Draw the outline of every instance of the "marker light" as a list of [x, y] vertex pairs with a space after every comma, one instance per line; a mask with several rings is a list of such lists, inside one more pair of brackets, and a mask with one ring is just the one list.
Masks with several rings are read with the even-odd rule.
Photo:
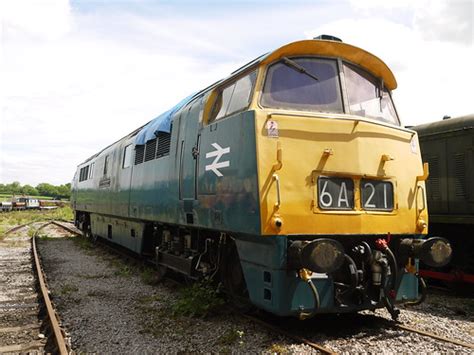
[[289, 262], [289, 267], [295, 269], [305, 268], [318, 273], [330, 273], [335, 271], [341, 267], [344, 261], [344, 255], [345, 255], [343, 247], [338, 241], [332, 239], [322, 238], [310, 242], [308, 241], [296, 241], [291, 244], [288, 250]]

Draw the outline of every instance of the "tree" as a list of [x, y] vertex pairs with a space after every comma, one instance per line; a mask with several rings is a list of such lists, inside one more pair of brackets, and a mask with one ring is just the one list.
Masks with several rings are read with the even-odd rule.
[[66, 185], [61, 185], [57, 187], [58, 195], [59, 197], [64, 198], [70, 198], [71, 194], [70, 184], [64, 184]]
[[29, 195], [31, 196], [38, 195], [38, 192], [36, 188], [32, 187], [33, 186], [26, 184], [28, 185], [24, 185], [21, 189], [21, 193], [25, 195]]
[[15, 181], [10, 184], [7, 184], [6, 186], [7, 192], [13, 194], [17, 194], [21, 193], [21, 184], [17, 181]]
[[58, 188], [55, 186], [48, 183], [41, 183], [36, 186], [36, 189], [40, 195], [48, 196], [50, 197], [54, 197], [58, 195]]

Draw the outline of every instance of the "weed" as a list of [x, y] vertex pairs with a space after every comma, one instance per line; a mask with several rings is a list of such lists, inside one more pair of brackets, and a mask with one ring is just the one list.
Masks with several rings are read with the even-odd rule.
[[110, 277], [110, 275], [106, 274], [98, 274], [94, 275], [86, 274], [77, 274], [77, 276], [82, 278], [85, 279], [101, 279]]
[[80, 248], [86, 250], [90, 250], [94, 249], [95, 246], [93, 244], [89, 239], [83, 237], [73, 238], [75, 244]]
[[220, 345], [230, 346], [238, 342], [239, 346], [243, 344], [243, 337], [244, 333], [245, 332], [234, 329], [229, 329], [220, 336], [217, 340], [217, 344]]
[[53, 210], [35, 210], [15, 211], [0, 213], [0, 236], [3, 236], [5, 231], [10, 228], [14, 226], [29, 223], [42, 221], [63, 219], [64, 220], [71, 220], [73, 217], [73, 210], [68, 206], [67, 206]]
[[272, 354], [287, 354], [291, 353], [289, 351], [284, 345], [276, 343], [277, 344], [273, 343], [268, 349], [268, 353], [269, 352]]
[[162, 299], [160, 295], [156, 294], [148, 296], [140, 297], [138, 301], [143, 304], [149, 304], [157, 302], [160, 302]]
[[224, 299], [220, 298], [215, 287], [207, 281], [203, 281], [201, 282], [197, 282], [190, 286], [181, 289], [178, 299], [171, 307], [171, 311], [174, 316], [205, 317], [215, 312], [225, 304]]
[[60, 290], [60, 294], [65, 296], [70, 294], [73, 293], [77, 292], [79, 290], [77, 286], [68, 284], [63, 284]]
[[91, 291], [87, 292], [87, 296], [92, 297], [102, 297], [107, 296], [107, 293], [104, 291], [98, 290], [94, 290], [96, 291]]
[[129, 277], [131, 276], [133, 272], [132, 268], [128, 265], [121, 265], [121, 267], [114, 272], [114, 275], [124, 277]]
[[140, 275], [141, 279], [144, 283], [149, 285], [153, 285], [157, 283], [157, 271], [154, 269], [149, 267], [145, 267], [142, 271]]

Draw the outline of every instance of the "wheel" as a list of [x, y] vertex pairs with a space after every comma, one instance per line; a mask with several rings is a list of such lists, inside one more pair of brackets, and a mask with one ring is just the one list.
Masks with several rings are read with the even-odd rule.
[[221, 279], [228, 297], [234, 306], [241, 312], [249, 312], [253, 307], [250, 302], [248, 290], [237, 249], [234, 243], [224, 253], [226, 257], [223, 260], [221, 267]]

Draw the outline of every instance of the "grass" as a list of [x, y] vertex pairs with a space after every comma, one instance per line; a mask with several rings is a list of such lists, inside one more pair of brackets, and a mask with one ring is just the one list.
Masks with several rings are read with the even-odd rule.
[[[226, 308], [224, 302], [217, 293], [216, 286], [207, 281], [201, 281], [180, 289], [179, 293], [174, 292], [171, 297], [158, 293], [145, 296], [138, 299], [137, 312], [141, 321], [141, 328], [139, 332], [143, 334], [149, 334], [157, 339], [166, 339], [180, 344], [182, 340], [191, 337], [197, 328], [214, 326], [215, 337], [211, 340], [215, 353], [238, 353], [244, 344], [246, 334], [236, 326], [222, 328], [217, 324], [228, 317], [223, 317]], [[205, 318], [211, 315], [217, 319], [216, 323]], [[188, 349], [184, 349], [179, 352], [185, 353]], [[196, 350], [189, 350], [189, 353], [194, 353]]]
[[[34, 199], [51, 200], [52, 200], [52, 197], [47, 196], [35, 195], [29, 195], [27, 196]], [[0, 194], [0, 201], [10, 201], [13, 195], [11, 194]], [[21, 194], [16, 194], [16, 196], [24, 196]]]
[[28, 223], [44, 221], [49, 220], [56, 220], [60, 219], [69, 220], [73, 219], [73, 210], [68, 206], [67, 206], [53, 210], [32, 210], [18, 211], [4, 212], [0, 213], [0, 240], [3, 236], [5, 231], [15, 226]]
[[114, 275], [117, 276], [126, 277], [130, 277], [133, 273], [133, 268], [128, 265], [122, 265], [114, 271]]
[[273, 343], [268, 349], [268, 351], [272, 354], [288, 354], [290, 353], [288, 349], [284, 345], [276, 343]]
[[108, 296], [108, 293], [106, 291], [98, 290], [93, 290], [88, 292], [87, 291], [87, 296], [90, 297], [104, 297]]
[[216, 343], [219, 345], [229, 346], [233, 345], [238, 342], [239, 346], [243, 344], [243, 340], [244, 332], [233, 328], [226, 331], [218, 338]]
[[74, 243], [80, 248], [86, 251], [90, 251], [94, 249], [95, 248], [94, 244], [90, 241], [90, 239], [84, 237], [80, 237], [78, 238], [74, 238]]
[[154, 303], [162, 301], [162, 297], [158, 294], [153, 294], [155, 295], [145, 296], [141, 297], [139, 300], [140, 303], [145, 305]]
[[202, 318], [214, 314], [224, 306], [224, 300], [219, 296], [215, 286], [206, 281], [202, 281], [194, 283], [190, 286], [181, 289], [177, 300], [171, 307], [172, 315], [177, 316], [198, 317]]
[[63, 284], [60, 289], [59, 293], [64, 296], [67, 295], [74, 293], [75, 293], [79, 290], [77, 286], [68, 284]]
[[146, 266], [142, 269], [140, 276], [142, 281], [142, 282], [148, 285], [155, 285], [157, 282], [157, 273], [156, 269]]
[[108, 274], [98, 274], [94, 275], [88, 274], [77, 274], [76, 276], [80, 277], [84, 279], [90, 279], [88, 280], [98, 279], [102, 279], [110, 277], [110, 275]]

